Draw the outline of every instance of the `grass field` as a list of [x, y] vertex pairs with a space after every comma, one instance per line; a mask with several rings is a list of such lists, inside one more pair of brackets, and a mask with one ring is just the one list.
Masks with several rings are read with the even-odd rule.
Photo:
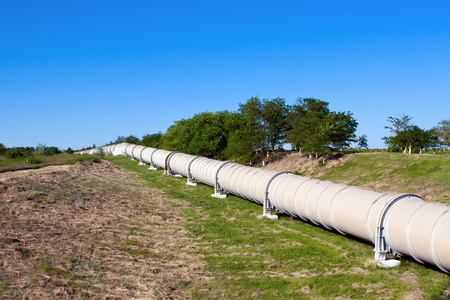
[[[248, 298], [315, 299], [319, 298], [394, 299], [406, 298], [411, 299], [431, 299], [440, 297], [443, 290], [450, 282], [449, 276], [428, 266], [423, 266], [403, 258], [400, 268], [384, 269], [376, 266], [373, 262], [373, 246], [285, 216], [280, 216], [279, 220], [258, 219], [258, 215], [262, 214], [262, 206], [231, 196], [220, 200], [210, 197], [213, 188], [202, 185], [195, 187], [186, 187], [184, 178], [175, 178], [162, 175], [162, 171], [150, 171], [125, 157], [107, 157], [108, 160], [121, 167], [138, 174], [149, 187], [162, 191], [173, 200], [168, 203], [168, 208], [173, 207], [181, 208], [186, 219], [185, 226], [198, 241], [200, 246], [193, 254], [200, 255], [207, 264], [205, 271], [215, 279], [204, 282], [186, 282], [186, 288], [190, 290], [193, 298]], [[416, 164], [422, 168], [434, 167], [435, 162], [407, 161], [399, 161], [400, 166], [392, 170], [392, 176], [406, 177], [415, 176], [408, 171], [404, 173], [398, 171], [402, 164]], [[341, 169], [353, 174], [353, 185], [361, 175], [351, 173], [352, 165], [350, 160], [350, 165]], [[339, 171], [330, 171], [329, 175], [322, 174], [321, 177], [331, 179], [341, 176]], [[177, 199], [189, 205], [178, 205]], [[436, 174], [437, 181], [446, 181]], [[376, 165], [374, 167], [383, 169], [383, 165]]]
[[[163, 175], [163, 170], [151, 171], [128, 158], [107, 156], [106, 161], [90, 156], [55, 156], [47, 164], [82, 162], [69, 167], [63, 166], [0, 174], [0, 298], [58, 298], [81, 299], [85, 298], [228, 299], [274, 299], [442, 299], [444, 289], [450, 288], [450, 276], [434, 268], [403, 259], [400, 267], [391, 269], [380, 268], [373, 261], [373, 245], [282, 215], [278, 220], [260, 219], [263, 207], [233, 196], [222, 199], [212, 198], [213, 188], [200, 184], [195, 187], [185, 185], [186, 179]], [[303, 175], [361, 186], [379, 191], [410, 192], [446, 203], [448, 199], [448, 158], [444, 156], [405, 156], [388, 153], [368, 153], [348, 156], [322, 167], [302, 169]], [[20, 161], [15, 165], [12, 169], [26, 168], [28, 163]]]

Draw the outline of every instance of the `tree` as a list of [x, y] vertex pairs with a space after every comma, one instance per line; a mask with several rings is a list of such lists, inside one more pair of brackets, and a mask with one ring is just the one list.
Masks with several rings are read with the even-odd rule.
[[117, 144], [124, 143], [125, 141], [125, 137], [123, 136], [118, 136], [116, 140], [113, 142], [111, 143], [113, 144]]
[[16, 158], [29, 156], [33, 155], [33, 154], [35, 150], [33, 147], [15, 147], [13, 148], [6, 148], [5, 155], [6, 158], [12, 159]]
[[256, 139], [251, 138], [253, 133], [251, 128], [248, 124], [247, 116], [240, 113], [232, 113], [232, 117], [227, 120], [226, 127], [229, 133], [227, 147], [224, 152], [225, 156], [234, 160], [240, 163], [244, 163], [255, 162], [258, 160], [258, 154], [255, 150]]
[[252, 97], [243, 104], [239, 104], [238, 112], [234, 115], [235, 121], [229, 124], [232, 128], [229, 129], [229, 139], [228, 148], [225, 152], [229, 156], [239, 160], [244, 163], [252, 162], [255, 163], [262, 162], [264, 166], [269, 150], [272, 152], [277, 149], [281, 149], [286, 138], [286, 133], [289, 124], [287, 120], [289, 109], [284, 98], [265, 99], [261, 100], [257, 97]]
[[59, 154], [63, 152], [57, 147], [55, 146], [48, 147], [46, 144], [41, 144], [39, 143], [34, 152], [37, 155], [42, 155], [49, 156]]
[[385, 143], [389, 148], [390, 150], [403, 149], [404, 154], [408, 148], [411, 155], [413, 148], [421, 152], [424, 148], [425, 149], [432, 147], [436, 144], [437, 137], [433, 134], [435, 130], [428, 130], [422, 129], [415, 125], [410, 122], [412, 118], [404, 114], [401, 118], [397, 118], [389, 117], [387, 121], [391, 123], [391, 126], [385, 126], [385, 128], [390, 130], [395, 135], [391, 136], [383, 137]]
[[220, 156], [223, 157], [223, 150], [226, 148], [228, 140], [228, 132], [226, 126], [226, 120], [231, 114], [227, 111], [220, 111], [215, 113], [205, 112], [197, 114], [193, 117], [187, 120], [180, 131], [177, 149], [182, 152], [213, 158]]
[[0, 143], [0, 155], [4, 155], [5, 154], [7, 149], [6, 148], [4, 145], [5, 144]]
[[294, 149], [298, 150], [300, 152], [304, 150], [308, 152], [321, 151], [321, 144], [328, 142], [324, 141], [325, 133], [325, 124], [322, 123], [329, 111], [327, 102], [312, 98], [297, 98], [296, 103], [291, 108], [289, 115], [290, 130], [287, 133], [287, 141], [291, 143]]
[[401, 118], [388, 117], [387, 121], [392, 124], [389, 126], [384, 126], [385, 129], [387, 129], [395, 135], [383, 137], [384, 143], [390, 148], [388, 149], [394, 150], [399, 148], [406, 152], [409, 145], [411, 154], [412, 140], [412, 136], [410, 131], [412, 130], [413, 126], [410, 122], [412, 118], [404, 114]]
[[436, 148], [436, 147], [439, 143], [438, 137], [435, 135], [435, 131], [432, 129], [428, 130], [422, 129], [416, 126], [414, 126], [410, 133], [414, 136], [411, 138], [412, 142], [412, 147], [418, 149], [420, 149], [419, 150], [421, 154], [422, 150], [426, 150], [429, 148]]
[[261, 115], [263, 123], [266, 147], [272, 151], [276, 149], [280, 149], [285, 142], [286, 138], [286, 132], [288, 128], [288, 122], [287, 118], [289, 113], [289, 108], [286, 104], [285, 99], [277, 97], [271, 100], [264, 99], [262, 105]]
[[[133, 135], [131, 135], [127, 137], [122, 136], [118, 136], [115, 142], [113, 143], [117, 144], [122, 143], [139, 144], [140, 143], [140, 139], [137, 137]], [[91, 147], [94, 148], [95, 148], [95, 144]]]
[[51, 147], [46, 147], [45, 155], [51, 156], [52, 155], [60, 154], [61, 152], [61, 151], [58, 147], [54, 146], [49, 146]]
[[359, 137], [358, 136], [357, 142], [358, 148], [363, 149], [363, 148], [367, 149], [369, 148], [368, 145], [367, 135], [365, 134], [364, 134]]
[[352, 112], [331, 112], [327, 117], [331, 118], [330, 127], [328, 135], [331, 142], [332, 147], [336, 148], [340, 150], [349, 147], [351, 143], [356, 141], [356, 137], [355, 132], [358, 124], [356, 120], [352, 116]]
[[37, 155], [46, 155], [46, 152], [47, 146], [44, 144], [39, 143], [36, 148], [35, 153]]
[[289, 118], [290, 129], [287, 133], [287, 141], [291, 143], [293, 148], [301, 152], [302, 150], [310, 153], [323, 154], [328, 154], [334, 149], [342, 149], [349, 146], [351, 142], [355, 141], [355, 132], [358, 124], [350, 112], [330, 112], [327, 102], [312, 98], [298, 98], [296, 104], [291, 107], [288, 120]]
[[178, 121], [174, 121], [174, 124], [169, 127], [164, 135], [162, 136], [161, 141], [160, 147], [163, 149], [172, 151], [176, 151], [178, 146], [180, 134], [186, 121], [185, 119], [182, 119]]
[[266, 149], [266, 143], [265, 126], [263, 116], [263, 103], [258, 97], [251, 97], [245, 104], [240, 103], [238, 111], [236, 115], [236, 120], [233, 125], [234, 126], [233, 130], [229, 132], [229, 140], [227, 150], [224, 152], [229, 156], [243, 163], [264, 161]]
[[13, 159], [21, 157], [28, 156], [25, 153], [16, 148], [10, 148], [6, 150], [5, 154], [6, 158], [11, 159]]
[[450, 119], [446, 119], [448, 120], [443, 120], [438, 123], [433, 129], [441, 144], [446, 146], [449, 147], [450, 147]]
[[147, 134], [142, 137], [140, 144], [147, 147], [157, 148], [161, 148], [160, 147], [162, 140], [163, 135], [160, 130], [158, 133], [151, 134]]

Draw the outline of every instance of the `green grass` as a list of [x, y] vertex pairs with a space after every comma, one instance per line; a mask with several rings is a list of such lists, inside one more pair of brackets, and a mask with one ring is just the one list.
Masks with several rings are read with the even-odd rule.
[[8, 159], [3, 156], [0, 156], [0, 173], [4, 172], [21, 170], [30, 169], [36, 169], [51, 165], [55, 165], [72, 164], [85, 161], [92, 160], [96, 162], [100, 162], [101, 157], [94, 155], [90, 155], [86, 154], [82, 155], [58, 154], [59, 155], [47, 156], [39, 156], [23, 157], [12, 159]]
[[[198, 254], [206, 263], [205, 272], [213, 280], [206, 280], [201, 282], [185, 283], [195, 299], [252, 298], [271, 299], [275, 297], [283, 299], [352, 298], [359, 299], [402, 298], [419, 287], [425, 298], [439, 297], [442, 291], [450, 281], [449, 275], [404, 259], [400, 267], [393, 269], [383, 269], [370, 262], [373, 257], [373, 246], [282, 215], [278, 220], [261, 219], [257, 218], [262, 212], [262, 207], [253, 203], [230, 195], [225, 199], [210, 198], [213, 188], [200, 184], [194, 188], [185, 185], [186, 179], [162, 176], [162, 171], [151, 171], [125, 157], [106, 157], [110, 161], [123, 168], [137, 173], [149, 188], [156, 188], [168, 195], [167, 210], [180, 209], [186, 218], [185, 228], [198, 238], [199, 246], [190, 254]], [[415, 278], [410, 284], [405, 278]]]

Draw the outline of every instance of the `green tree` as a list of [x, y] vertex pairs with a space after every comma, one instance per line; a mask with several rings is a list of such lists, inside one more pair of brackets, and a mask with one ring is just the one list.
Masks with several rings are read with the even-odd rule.
[[256, 139], [251, 138], [253, 133], [253, 129], [251, 127], [248, 123], [247, 116], [240, 113], [233, 113], [226, 123], [226, 127], [229, 133], [227, 147], [224, 152], [224, 156], [232, 159], [237, 162], [244, 164], [257, 161], [258, 154], [255, 150]]
[[141, 140], [140, 144], [147, 147], [157, 148], [161, 148], [160, 147], [162, 140], [163, 135], [160, 130], [158, 133], [148, 134], [144, 135]]
[[277, 97], [271, 100], [265, 99], [263, 100], [261, 114], [265, 139], [265, 148], [266, 148], [272, 151], [276, 149], [281, 149], [286, 139], [286, 132], [288, 128], [288, 120], [289, 108], [286, 104], [285, 99]]
[[5, 155], [6, 158], [12, 159], [16, 158], [29, 156], [33, 155], [33, 154], [35, 150], [33, 147], [15, 147], [13, 148], [6, 148]]
[[426, 150], [429, 148], [435, 148], [439, 143], [437, 136], [435, 135], [435, 131], [432, 129], [428, 130], [422, 129], [417, 126], [413, 126], [413, 128], [412, 129], [408, 131], [410, 136], [410, 144], [411, 148], [419, 150], [421, 154], [422, 150]]
[[229, 140], [227, 149], [225, 152], [227, 156], [231, 157], [237, 161], [243, 163], [254, 163], [262, 161], [264, 159], [266, 147], [265, 124], [262, 116], [263, 110], [263, 103], [258, 97], [251, 97], [245, 104], [240, 103], [235, 122], [230, 124], [235, 127], [229, 134]]
[[174, 151], [178, 150], [178, 145], [181, 132], [186, 121], [185, 119], [182, 119], [178, 121], [174, 121], [174, 124], [169, 127], [166, 132], [161, 139], [161, 145], [160, 143], [161, 148], [167, 150]]
[[336, 148], [340, 150], [349, 147], [351, 143], [356, 141], [356, 136], [355, 134], [358, 123], [352, 116], [352, 112], [331, 112], [327, 117], [331, 119], [330, 122], [330, 128], [328, 133], [328, 137], [331, 143], [332, 147]]
[[319, 154], [328, 154], [334, 149], [342, 149], [349, 146], [351, 142], [355, 141], [355, 132], [358, 124], [350, 112], [330, 112], [327, 102], [312, 98], [298, 98], [296, 104], [291, 107], [289, 117], [290, 129], [287, 133], [287, 141], [291, 143], [294, 149], [311, 153], [315, 153], [317, 157]]
[[117, 144], [124, 143], [125, 141], [125, 137], [123, 136], [118, 136], [116, 140], [113, 142], [111, 143], [113, 144]]
[[428, 130], [422, 129], [415, 125], [410, 122], [412, 118], [404, 114], [401, 118], [388, 117], [388, 121], [392, 125], [384, 127], [394, 134], [390, 136], [384, 137], [385, 143], [389, 148], [390, 150], [394, 151], [398, 149], [402, 149], [405, 154], [409, 148], [409, 154], [411, 154], [413, 149], [415, 149], [420, 152], [424, 149], [436, 146], [437, 138], [434, 134], [434, 130]]
[[291, 106], [289, 117], [290, 129], [287, 133], [287, 141], [291, 143], [293, 148], [300, 152], [304, 151], [309, 152], [325, 152], [325, 145], [329, 142], [326, 137], [326, 133], [328, 128], [326, 117], [329, 113], [328, 102], [327, 102], [312, 98], [298, 98], [293, 106]]
[[357, 140], [357, 144], [359, 149], [365, 149], [363, 148], [367, 149], [369, 148], [368, 145], [367, 135], [365, 134], [361, 135]]
[[223, 150], [227, 147], [228, 137], [228, 131], [226, 127], [227, 120], [230, 116], [229, 111], [220, 111], [215, 113], [207, 112], [199, 113], [186, 121], [180, 133], [177, 149], [182, 152], [197, 155], [213, 158], [218, 157], [223, 157]]
[[4, 155], [6, 152], [6, 146], [5, 148], [4, 144], [0, 143], [0, 155]]
[[443, 120], [438, 123], [433, 129], [434, 130], [436, 135], [440, 141], [441, 144], [446, 146], [449, 147], [450, 147], [450, 119], [446, 119], [448, 120]]
[[26, 156], [26, 154], [18, 149], [16, 148], [10, 148], [6, 150], [5, 157], [9, 159], [13, 159]]
[[[412, 117], [406, 116], [408, 115], [404, 115], [400, 118], [388, 117], [387, 121], [392, 124], [388, 126], [384, 126], [384, 128], [389, 130], [393, 135], [389, 136], [383, 137], [383, 139], [390, 150], [402, 149], [405, 153], [409, 145], [410, 147], [412, 140], [412, 136], [410, 133], [413, 127], [411, 123]], [[411, 146], [409, 150], [411, 151]]]
[[58, 147], [54, 146], [49, 146], [51, 147], [46, 147], [45, 155], [49, 155], [48, 156], [59, 154], [62, 153], [60, 149]]
[[[113, 143], [117, 144], [122, 143], [139, 144], [140, 143], [140, 139], [134, 135], [130, 135], [126, 137], [122, 136], [118, 136], [115, 142]], [[95, 144], [90, 148], [94, 148], [96, 147]]]
[[46, 152], [47, 146], [44, 144], [39, 143], [36, 148], [35, 153], [37, 155], [46, 155]]

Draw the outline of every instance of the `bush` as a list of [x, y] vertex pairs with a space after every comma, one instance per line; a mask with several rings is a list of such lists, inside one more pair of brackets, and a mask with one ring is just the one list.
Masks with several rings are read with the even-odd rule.
[[13, 159], [23, 157], [25, 156], [25, 153], [22, 152], [17, 149], [13, 148], [9, 149], [8, 149], [5, 154], [6, 158], [11, 159]]
[[33, 164], [39, 164], [43, 162], [44, 161], [40, 159], [33, 156], [27, 158], [27, 162]]

